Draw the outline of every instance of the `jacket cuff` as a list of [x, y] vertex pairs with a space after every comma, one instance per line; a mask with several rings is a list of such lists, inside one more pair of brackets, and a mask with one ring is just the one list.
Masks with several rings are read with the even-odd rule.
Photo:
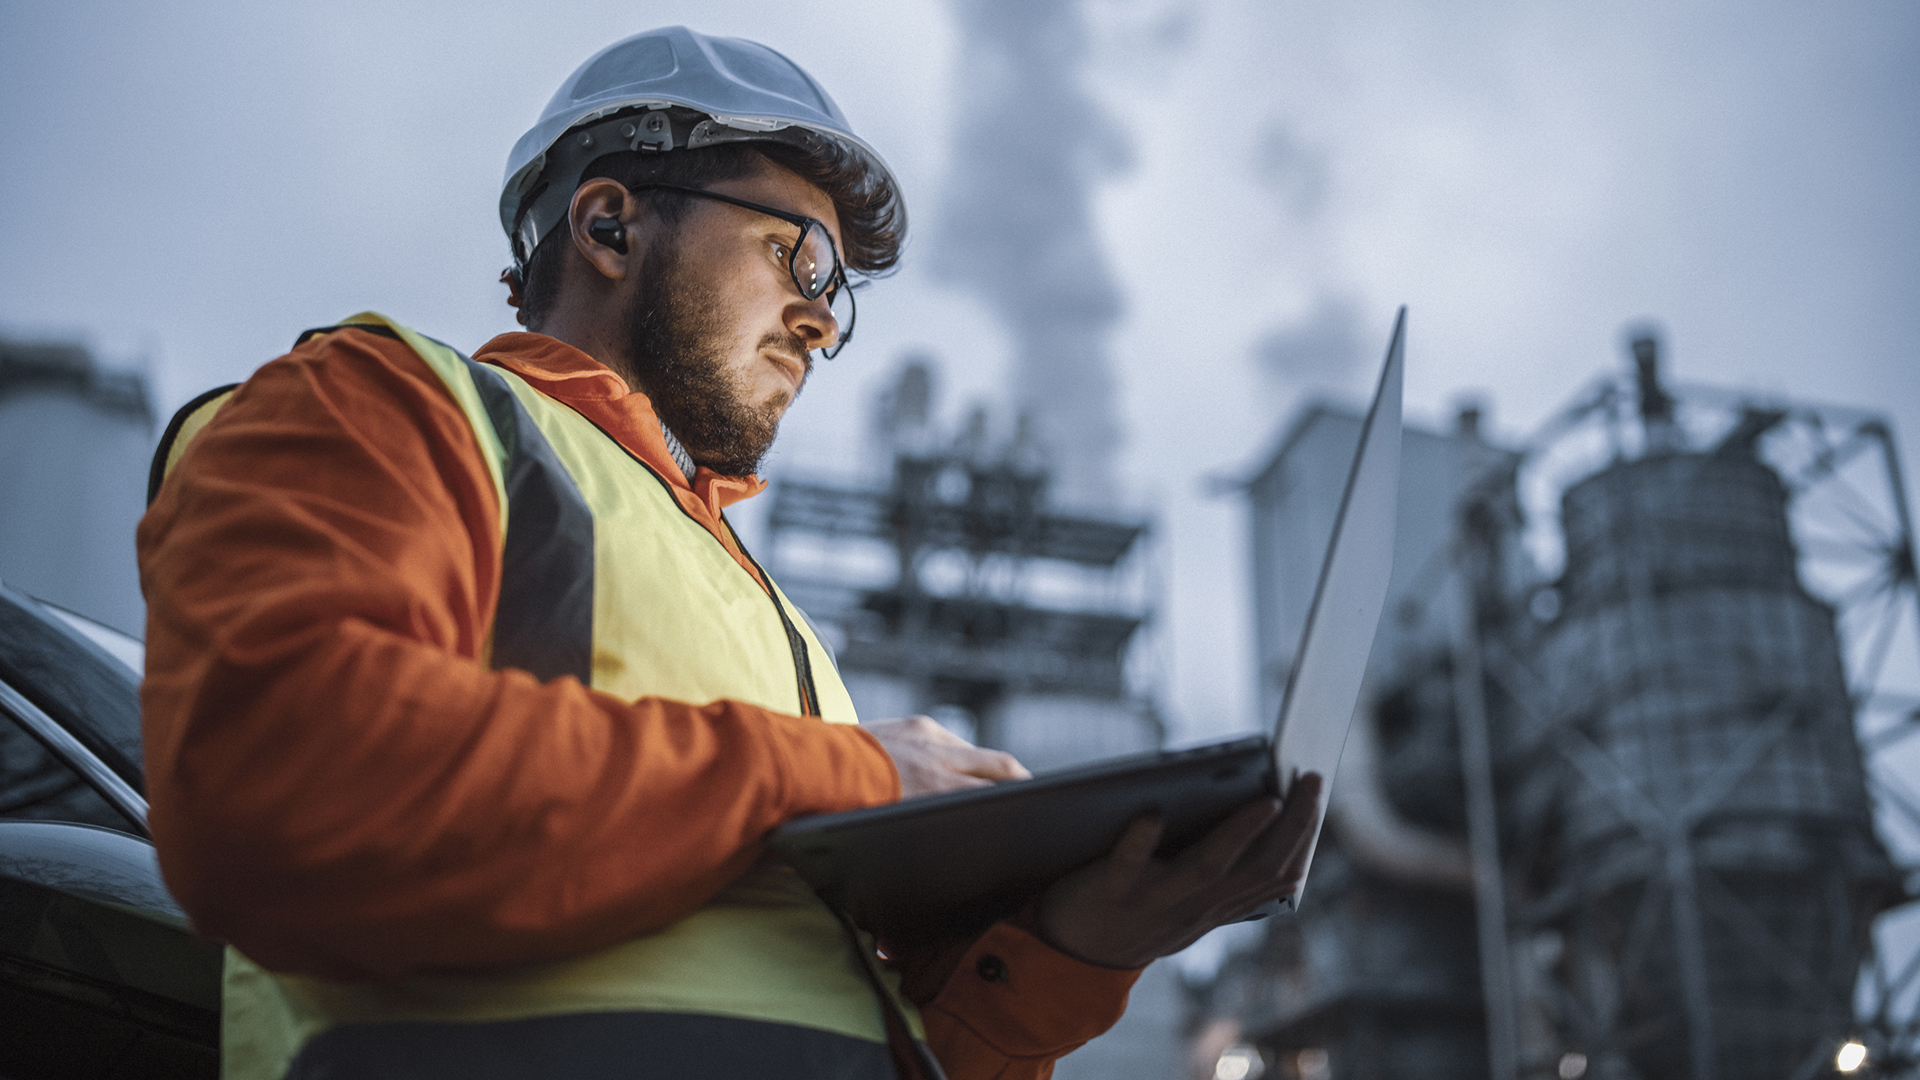
[[1141, 969], [1124, 970], [1095, 966], [1072, 958], [1010, 922], [994, 925], [970, 948], [927, 1010], [945, 1012], [982, 1042], [1009, 1058], [1057, 1058], [1109, 1029], [1123, 1014], [1131, 987], [1141, 973]]
[[856, 725], [827, 723], [821, 720], [768, 713], [768, 725], [781, 775], [783, 804], [786, 817], [843, 811], [896, 802], [900, 799], [901, 783], [892, 758], [873, 735]]

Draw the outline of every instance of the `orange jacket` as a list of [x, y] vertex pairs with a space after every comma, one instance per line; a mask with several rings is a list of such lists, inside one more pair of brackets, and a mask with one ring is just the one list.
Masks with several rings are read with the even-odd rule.
[[[138, 529], [140, 570], [150, 610], [143, 703], [152, 828], [167, 882], [204, 935], [233, 943], [268, 968], [352, 980], [575, 956], [659, 929], [691, 913], [761, 855], [759, 837], [791, 817], [885, 803], [900, 794], [891, 759], [867, 731], [730, 702], [624, 701], [562, 677], [544, 685], [522, 671], [490, 669], [480, 661], [499, 588], [499, 504], [471, 427], [436, 375], [402, 342], [351, 329], [315, 338], [258, 371], [193, 443]], [[1077, 963], [1006, 923], [962, 949], [893, 956], [922, 1005], [930, 1043], [955, 1078], [1046, 1076], [1054, 1058], [1110, 1026], [1135, 975]], [[674, 485], [677, 499], [744, 565], [719, 512], [764, 485], [701, 470], [690, 487], [672, 464], [649, 401], [587, 355], [546, 336], [518, 333], [494, 338], [477, 353], [583, 413]]]

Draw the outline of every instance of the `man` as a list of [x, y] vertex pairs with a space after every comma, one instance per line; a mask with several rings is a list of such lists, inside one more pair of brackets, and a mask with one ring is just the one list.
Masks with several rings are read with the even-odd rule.
[[1059, 882], [1020, 917], [972, 941], [886, 943], [888, 968], [786, 869], [762, 859], [759, 838], [786, 819], [1025, 776], [1009, 756], [969, 746], [922, 717], [860, 727], [829, 659], [802, 618], [739, 543], [721, 511], [763, 487], [753, 474], [819, 351], [838, 351], [853, 318], [847, 272], [881, 273], [896, 260], [906, 220], [892, 177], [803, 71], [765, 47], [668, 28], [616, 43], [575, 73], [513, 156], [501, 209], [517, 263], [506, 276], [530, 333], [501, 335], [469, 358], [375, 315], [311, 333], [243, 385], [188, 447], [140, 528], [140, 561], [150, 609], [145, 705], [153, 829], [168, 882], [203, 934], [227, 942], [224, 1069], [232, 1077], [568, 1076], [1033, 1077], [1116, 1019], [1138, 967], [1292, 887], [1312, 821], [1262, 799], [1172, 861], [1153, 858], [1158, 826], [1136, 822], [1108, 858]]

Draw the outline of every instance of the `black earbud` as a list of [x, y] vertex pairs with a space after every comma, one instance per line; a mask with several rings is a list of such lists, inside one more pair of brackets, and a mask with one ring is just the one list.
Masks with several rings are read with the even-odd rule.
[[624, 255], [628, 253], [625, 226], [616, 219], [598, 219], [591, 223], [588, 229], [589, 236], [596, 242]]

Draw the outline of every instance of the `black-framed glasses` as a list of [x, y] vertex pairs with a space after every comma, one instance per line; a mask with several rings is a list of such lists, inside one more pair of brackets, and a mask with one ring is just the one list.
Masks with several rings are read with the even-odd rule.
[[640, 184], [628, 190], [666, 190], [720, 201], [780, 219], [800, 228], [799, 236], [789, 249], [786, 262], [793, 282], [803, 297], [811, 301], [825, 295], [840, 332], [832, 348], [819, 350], [823, 358], [832, 359], [843, 349], [851, 337], [857, 313], [852, 284], [847, 277], [832, 238], [824, 224], [819, 220], [703, 189], [669, 184]]

